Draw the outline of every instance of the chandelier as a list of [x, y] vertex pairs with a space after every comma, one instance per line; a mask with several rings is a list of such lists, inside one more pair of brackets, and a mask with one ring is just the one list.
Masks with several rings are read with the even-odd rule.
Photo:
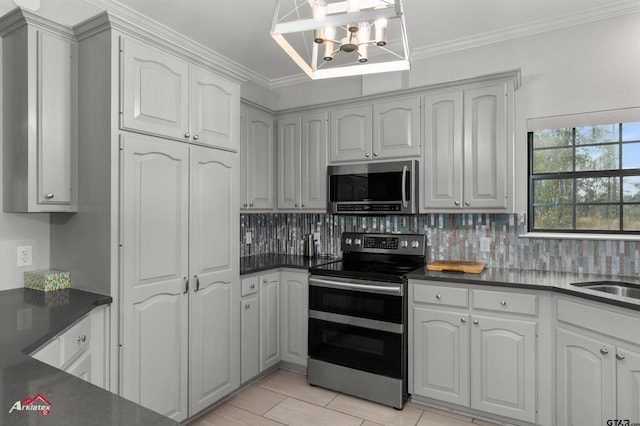
[[393, 71], [406, 70], [410, 69], [409, 52], [401, 0], [276, 0], [273, 22], [271, 32], [272, 37], [305, 73], [312, 79], [318, 79], [369, 74]]

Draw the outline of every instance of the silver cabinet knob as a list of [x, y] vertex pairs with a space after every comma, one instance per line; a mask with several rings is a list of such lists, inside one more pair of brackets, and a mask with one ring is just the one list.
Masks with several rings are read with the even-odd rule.
[[295, 207], [298, 208], [299, 206], [299, 204], [297, 203], [295, 203]]
[[54, 198], [54, 194], [52, 193], [46, 193], [44, 197], [49, 200]]
[[269, 281], [267, 279], [263, 279], [263, 283], [267, 283]]
[[250, 287], [250, 289], [255, 289], [255, 284], [251, 284]]
[[437, 300], [440, 300], [441, 299], [441, 295], [440, 294], [436, 294], [436, 296], [435, 296]]
[[616, 359], [619, 360], [623, 360], [625, 359], [625, 355], [621, 353], [617, 353], [616, 355]]
[[378, 153], [376, 152], [374, 152], [373, 155], [374, 157], [378, 157]]
[[251, 305], [248, 303], [246, 304], [245, 305], [245, 309], [248, 309], [246, 310], [250, 309]]
[[86, 335], [82, 335], [82, 336], [77, 337], [77, 341], [79, 344], [82, 343], [86, 342], [87, 338]]
[[454, 201], [454, 205], [459, 206], [460, 205], [460, 201]]
[[193, 138], [194, 140], [198, 140], [199, 139], [199, 135], [194, 135]]
[[248, 207], [248, 204], [247, 203], [243, 203], [243, 207], [246, 207], [244, 208]]
[[470, 206], [470, 202], [466, 201], [465, 204], [465, 206]]
[[503, 306], [506, 306], [507, 302], [505, 300], [501, 300], [500, 304]]
[[249, 207], [253, 207], [254, 205], [253, 201], [252, 203], [249, 204]]
[[305, 203], [303, 203], [302, 202], [301, 207], [305, 207]]
[[478, 325], [479, 321], [477, 320], [473, 320], [473, 324], [476, 325]]
[[601, 347], [600, 352], [602, 355], [607, 355], [609, 352], [607, 348], [602, 348]]
[[466, 317], [465, 319], [464, 317], [460, 319], [461, 323], [465, 324], [467, 322]]
[[190, 138], [190, 136], [191, 136], [189, 132], [185, 133], [184, 137], [186, 138]]
[[370, 156], [370, 155], [367, 151], [365, 154], [365, 157], [369, 158]]

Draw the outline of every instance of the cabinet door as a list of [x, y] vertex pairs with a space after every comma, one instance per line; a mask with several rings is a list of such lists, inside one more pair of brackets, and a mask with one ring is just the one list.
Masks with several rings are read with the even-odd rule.
[[374, 103], [373, 108], [373, 158], [383, 158], [416, 157], [420, 156], [420, 98], [412, 98], [399, 100]]
[[537, 326], [535, 322], [478, 316], [472, 315], [471, 350], [474, 355], [471, 359], [471, 408], [486, 411], [491, 413], [534, 423], [536, 419], [536, 373], [537, 369], [536, 348], [536, 330]]
[[421, 211], [439, 210], [453, 210], [462, 208], [463, 202], [462, 198], [463, 148], [463, 95], [461, 90], [452, 92], [431, 94], [424, 97], [424, 135], [422, 164], [421, 171], [422, 196]]
[[[74, 205], [71, 209], [64, 211], [75, 211], [77, 192], [75, 187], [76, 173], [76, 88], [77, 50], [76, 45], [68, 40], [38, 31], [38, 103], [38, 168], [38, 203], [42, 204], [65, 205], [69, 208]], [[51, 209], [61, 211], [59, 206]], [[47, 206], [42, 206], [43, 210], [47, 210]]]
[[327, 114], [323, 113], [307, 114], [302, 116], [301, 123], [301, 140], [302, 144], [301, 161], [301, 207], [304, 209], [320, 209], [326, 211], [327, 205], [327, 159], [328, 155], [327, 140], [327, 129], [328, 125]]
[[248, 109], [247, 120], [247, 204], [250, 209], [265, 209], [270, 210], [274, 208], [275, 202], [275, 148], [273, 131], [273, 119], [268, 114]]
[[617, 418], [630, 420], [631, 423], [640, 423], [640, 353], [631, 351], [624, 348], [618, 347], [616, 355], [617, 359], [616, 365], [617, 369]]
[[556, 335], [557, 358], [556, 362], [557, 426], [583, 425], [588, 426], [599, 426], [607, 424], [607, 420], [616, 418], [615, 347], [570, 331], [558, 328]]
[[242, 107], [240, 111], [240, 153], [239, 157], [240, 161], [240, 180], [239, 203], [240, 210], [248, 208], [247, 197], [247, 190], [249, 178], [248, 163], [248, 147], [249, 149], [248, 140], [248, 111], [246, 108]]
[[239, 346], [239, 315], [240, 285], [238, 273], [239, 225], [237, 190], [239, 184], [237, 153], [200, 147], [192, 147], [190, 162], [191, 183], [190, 200], [190, 237], [189, 268], [191, 280], [189, 302], [190, 332], [190, 415], [195, 414], [238, 388], [240, 379]]
[[280, 319], [279, 315], [280, 307], [280, 272], [260, 276], [260, 371], [263, 371], [280, 361]]
[[469, 315], [421, 308], [414, 308], [413, 313], [414, 365], [414, 394], [449, 402], [464, 406], [469, 406]]
[[258, 375], [260, 371], [260, 330], [259, 301], [257, 296], [246, 299], [241, 302], [241, 383], [245, 383]]
[[77, 377], [89, 382], [92, 382], [92, 354], [90, 350], [86, 350], [66, 368], [63, 370], [70, 374]]
[[372, 155], [372, 107], [369, 105], [339, 109], [331, 112], [330, 117], [330, 162], [336, 162], [371, 159]]
[[235, 151], [239, 149], [240, 136], [239, 109], [240, 90], [238, 85], [222, 77], [196, 67], [191, 68], [191, 109], [190, 113], [191, 121], [190, 130], [192, 142]]
[[508, 206], [507, 188], [510, 183], [509, 166], [513, 161], [511, 157], [512, 148], [509, 142], [508, 119], [508, 96], [506, 83], [496, 85], [464, 90], [464, 202], [465, 208], [478, 209], [487, 209], [499, 211], [506, 211]]
[[186, 291], [188, 267], [188, 193], [189, 145], [139, 135], [127, 135], [123, 137], [122, 194], [122, 317], [123, 323], [122, 350], [122, 396], [178, 421], [184, 420], [187, 416], [188, 318], [188, 297]]
[[184, 141], [189, 131], [188, 113], [189, 109], [189, 68], [187, 63], [167, 53], [135, 41], [121, 38], [122, 61], [121, 92], [122, 96], [121, 115], [121, 128]]
[[300, 208], [301, 147], [300, 132], [300, 116], [278, 119], [277, 151], [278, 159], [277, 163], [278, 177], [278, 209], [296, 209]]
[[281, 359], [302, 366], [306, 366], [307, 362], [307, 341], [308, 319], [308, 273], [282, 272], [280, 277], [281, 305], [280, 305], [282, 333], [281, 334]]

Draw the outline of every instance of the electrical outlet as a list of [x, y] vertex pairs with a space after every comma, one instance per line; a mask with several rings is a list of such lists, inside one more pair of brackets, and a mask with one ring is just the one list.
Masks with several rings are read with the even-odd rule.
[[488, 252], [490, 251], [491, 239], [486, 237], [484, 237], [480, 239], [480, 251], [483, 252]]
[[32, 246], [17, 246], [17, 266], [19, 267], [32, 265]]
[[32, 308], [26, 308], [17, 310], [17, 331], [22, 331], [27, 330], [32, 328]]

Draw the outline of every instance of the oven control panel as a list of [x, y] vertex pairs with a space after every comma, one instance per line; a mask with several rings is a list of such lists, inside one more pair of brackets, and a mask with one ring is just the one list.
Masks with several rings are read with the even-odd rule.
[[342, 252], [360, 252], [383, 253], [410, 254], [423, 255], [425, 252], [425, 236], [420, 234], [382, 234], [360, 233], [342, 233]]

